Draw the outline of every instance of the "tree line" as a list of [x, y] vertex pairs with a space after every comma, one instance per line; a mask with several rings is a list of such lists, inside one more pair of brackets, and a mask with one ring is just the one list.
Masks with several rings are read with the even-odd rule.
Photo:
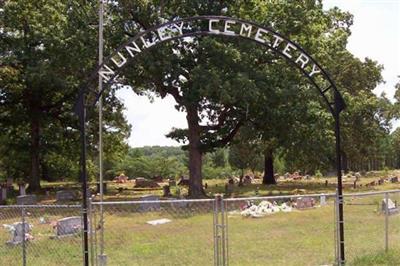
[[[192, 198], [204, 196], [202, 178], [220, 166], [210, 162], [209, 158], [229, 147], [230, 161], [221, 168], [234, 169], [263, 169], [263, 184], [274, 184], [274, 171], [284, 165], [285, 170], [300, 169], [305, 172], [328, 171], [335, 164], [333, 119], [313, 87], [302, 74], [277, 55], [251, 42], [225, 37], [206, 37], [202, 36], [177, 40], [146, 51], [125, 68], [118, 80], [119, 84], [108, 89], [105, 94], [104, 115], [105, 171], [108, 178], [120, 171], [151, 177], [153, 168], [164, 175], [188, 172], [190, 177], [189, 193]], [[0, 2], [0, 126], [2, 130], [0, 137], [0, 177], [25, 178], [31, 191], [40, 190], [40, 180], [79, 179], [79, 136], [77, 120], [72, 111], [80, 85], [97, 65], [97, 1], [79, 1], [11, 0]], [[398, 116], [399, 84], [393, 102], [384, 95], [377, 96], [372, 92], [382, 81], [382, 65], [370, 58], [358, 59], [346, 49], [354, 16], [337, 8], [324, 11], [322, 1], [201, 1], [119, 0], [106, 2], [105, 39], [105, 55], [111, 54], [115, 48], [137, 33], [166, 21], [197, 15], [222, 15], [247, 19], [272, 28], [299, 44], [327, 69], [344, 97], [348, 107], [342, 116], [342, 157], [345, 170], [381, 169], [385, 167], [399, 167], [400, 134], [397, 130], [391, 133], [391, 121]], [[176, 110], [186, 113], [188, 128], [172, 130], [167, 136], [181, 143], [184, 154], [161, 151], [149, 156], [127, 146], [127, 139], [135, 125], [129, 125], [123, 114], [124, 104], [115, 95], [120, 86], [129, 86], [134, 93], [153, 95], [163, 98], [170, 94], [175, 100]], [[98, 174], [97, 129], [96, 108], [88, 112], [88, 131], [89, 175], [95, 178]], [[170, 165], [177, 166], [172, 173]]]

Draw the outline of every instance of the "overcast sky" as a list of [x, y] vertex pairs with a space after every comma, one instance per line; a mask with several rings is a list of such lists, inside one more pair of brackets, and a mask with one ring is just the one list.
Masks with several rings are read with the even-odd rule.
[[[324, 0], [323, 2], [326, 9], [336, 6], [343, 10], [348, 11], [354, 15], [354, 23], [351, 29], [352, 33], [349, 40], [348, 49], [356, 56], [361, 59], [368, 57], [377, 61], [384, 66], [383, 76], [385, 83], [380, 85], [374, 92], [378, 94], [385, 92], [389, 98], [393, 98], [394, 88], [400, 74], [400, 0]], [[185, 114], [177, 112], [174, 108], [174, 100], [170, 96], [162, 100], [157, 98], [152, 104], [146, 96], [138, 96], [129, 90], [120, 90], [117, 95], [124, 101], [127, 108], [125, 114], [130, 124], [132, 124], [132, 132], [129, 141], [130, 146], [136, 147], [158, 145], [178, 145], [176, 142], [165, 137], [172, 127], [186, 128]]]

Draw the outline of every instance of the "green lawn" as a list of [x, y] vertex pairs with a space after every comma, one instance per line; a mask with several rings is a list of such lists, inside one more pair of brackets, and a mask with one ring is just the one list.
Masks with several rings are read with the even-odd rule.
[[[138, 205], [113, 205], [105, 207], [105, 252], [108, 256], [108, 265], [213, 265], [213, 224], [212, 205], [208, 203], [193, 203], [185, 208], [173, 207], [169, 204], [162, 204], [162, 210], [154, 212], [138, 212]], [[307, 210], [273, 214], [262, 218], [244, 218], [234, 212], [239, 204], [244, 202], [228, 202], [228, 227], [229, 261], [230, 265], [319, 265], [332, 264], [334, 260], [334, 239], [333, 208], [332, 201], [326, 206]], [[348, 265], [398, 265], [398, 256], [400, 249], [400, 215], [394, 215], [389, 217], [390, 253], [384, 254], [384, 215], [377, 211], [381, 196], [364, 198], [347, 198], [345, 207], [346, 251]], [[50, 240], [53, 230], [50, 224], [39, 224], [39, 218], [45, 215], [51, 221], [67, 216], [78, 215], [80, 210], [54, 209], [30, 209], [28, 221], [33, 224], [33, 234], [35, 238], [28, 246], [27, 251], [28, 265], [82, 265], [81, 237], [77, 236]], [[4, 244], [9, 237], [8, 232], [1, 228], [0, 233], [0, 265], [21, 265], [21, 257], [22, 251], [20, 246], [10, 247]], [[10, 223], [18, 219], [18, 211], [2, 211], [2, 223]], [[152, 226], [145, 221], [167, 217], [173, 222], [162, 225]], [[93, 218], [94, 222], [98, 223], [98, 212]], [[395, 201], [400, 198], [392, 195]], [[97, 234], [97, 243], [101, 235]]]
[[[214, 256], [213, 215], [211, 203], [193, 203], [186, 207], [173, 206], [169, 203], [161, 203], [162, 207], [160, 211], [150, 212], [139, 212], [139, 205], [111, 205], [105, 207], [105, 252], [108, 257], [108, 265], [212, 265]], [[307, 210], [273, 214], [262, 218], [243, 218], [238, 213], [238, 207], [246, 201], [239, 199], [227, 203], [229, 259], [229, 265], [333, 265], [335, 256], [334, 215], [333, 201], [328, 199], [328, 205]], [[347, 265], [400, 265], [400, 215], [389, 216], [389, 252], [385, 253], [385, 217], [379, 210], [383, 195], [360, 198], [345, 197], [345, 240]], [[27, 210], [29, 214], [27, 220], [32, 224], [34, 240], [27, 244], [27, 265], [82, 265], [82, 240], [80, 235], [59, 239], [50, 239], [55, 234], [51, 224], [39, 224], [39, 218], [43, 217], [52, 222], [64, 217], [80, 215], [80, 209], [52, 208], [36, 208]], [[257, 186], [259, 195], [284, 195], [300, 193], [321, 193], [334, 192], [336, 185], [333, 179], [329, 179], [329, 185], [325, 187], [325, 179], [309, 181], [284, 181], [275, 186], [264, 187], [259, 184], [255, 184], [242, 188], [235, 188], [234, 197], [254, 196]], [[4, 243], [10, 238], [9, 234], [4, 228], [0, 228], [0, 265], [22, 265], [22, 246], [9, 246]], [[135, 200], [141, 195], [151, 193], [160, 195], [163, 191], [157, 190], [148, 191], [133, 189], [131, 183], [122, 185], [110, 183], [106, 200]], [[20, 209], [2, 208], [0, 212], [0, 224], [9, 224], [20, 220]], [[345, 193], [372, 190], [400, 189], [398, 184], [386, 184], [382, 186], [351, 188], [352, 180], [346, 180], [345, 185]], [[209, 194], [223, 191], [224, 180], [206, 180]], [[173, 222], [153, 227], [145, 222], [160, 218], [168, 218]], [[41, 196], [42, 203], [54, 203], [54, 194], [53, 190], [50, 196]], [[361, 179], [364, 184], [378, 179], [379, 175]], [[91, 220], [97, 225], [99, 220], [98, 207]], [[67, 187], [74, 184], [44, 184], [44, 187], [59, 186]], [[100, 243], [98, 230], [96, 235], [90, 235], [94, 242]], [[391, 199], [400, 203], [400, 195], [390, 195]], [[127, 188], [121, 193], [117, 193], [117, 186]], [[93, 254], [100, 248], [97, 244]]]

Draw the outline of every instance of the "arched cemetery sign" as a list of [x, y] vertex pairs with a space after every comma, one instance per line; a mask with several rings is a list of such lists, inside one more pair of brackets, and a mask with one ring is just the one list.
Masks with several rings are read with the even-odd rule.
[[[344, 242], [341, 163], [340, 146], [340, 131], [339, 114], [344, 109], [345, 105], [340, 93], [326, 71], [301, 47], [284, 36], [271, 29], [252, 22], [239, 19], [221, 16], [198, 16], [171, 21], [151, 28], [137, 34], [115, 50], [93, 73], [86, 84], [81, 88], [76, 110], [80, 116], [82, 151], [81, 165], [83, 184], [83, 195], [86, 195], [86, 161], [85, 110], [86, 106], [85, 101], [87, 94], [94, 93], [96, 101], [90, 105], [95, 104], [106, 87], [100, 92], [91, 88], [89, 84], [93, 84], [93, 79], [99, 75], [107, 86], [116, 83], [119, 73], [127, 64], [144, 51], [169, 41], [197, 36], [225, 36], [239, 38], [255, 42], [265, 47], [267, 53], [272, 52], [280, 55], [302, 72], [315, 87], [323, 98], [335, 120], [336, 150], [336, 160], [338, 183], [339, 209], [339, 243], [340, 264], [344, 263]], [[86, 197], [83, 197], [84, 214], [86, 213]], [[85, 246], [87, 246], [87, 229], [85, 232]], [[87, 217], [84, 215], [84, 222], [87, 228]]]
[[219, 35], [233, 37], [237, 37], [253, 41], [259, 43], [267, 48], [266, 52], [274, 52], [282, 56], [299, 69], [311, 82], [318, 90], [320, 94], [328, 105], [331, 113], [339, 112], [343, 109], [342, 104], [338, 106], [340, 110], [334, 108], [334, 98], [336, 94], [341, 99], [340, 95], [334, 83], [329, 76], [319, 64], [303, 49], [298, 45], [282, 35], [267, 27], [261, 26], [255, 23], [234, 18], [218, 16], [199, 16], [168, 22], [141, 32], [116, 49], [112, 55], [105, 59], [103, 65], [100, 66], [97, 72], [103, 77], [103, 81], [107, 84], [112, 83], [117, 77], [122, 68], [134, 58], [144, 51], [165, 42], [188, 37], [203, 35]]

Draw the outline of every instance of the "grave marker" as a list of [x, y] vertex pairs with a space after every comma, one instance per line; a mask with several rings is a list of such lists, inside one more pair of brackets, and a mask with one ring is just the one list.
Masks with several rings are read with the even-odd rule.
[[56, 198], [57, 202], [69, 201], [74, 200], [76, 199], [76, 195], [75, 191], [71, 190], [61, 190], [56, 192]]
[[22, 195], [17, 197], [17, 205], [36, 205], [37, 203], [37, 196], [35, 195]]
[[[154, 195], [145, 195], [140, 198], [141, 204], [140, 202], [139, 210], [142, 211], [146, 211], [159, 210], [160, 208], [160, 206], [159, 197]], [[146, 201], [158, 201], [156, 202], [152, 202], [146, 203]]]
[[74, 235], [80, 232], [82, 227], [82, 220], [80, 216], [76, 216], [72, 217], [68, 217], [61, 219], [57, 221], [56, 230], [56, 234], [58, 237], [63, 236], [67, 236]]

